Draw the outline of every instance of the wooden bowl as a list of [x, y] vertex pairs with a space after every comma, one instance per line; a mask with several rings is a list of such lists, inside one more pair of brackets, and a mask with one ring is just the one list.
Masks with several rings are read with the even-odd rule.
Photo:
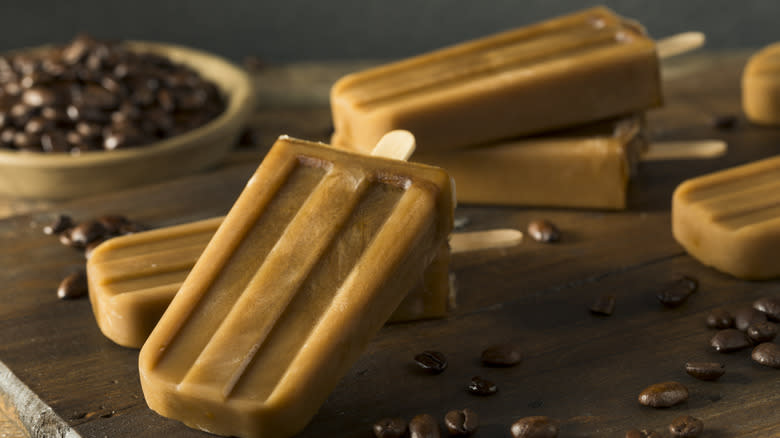
[[174, 45], [149, 42], [129, 41], [128, 45], [135, 51], [160, 53], [175, 62], [187, 65], [195, 70], [203, 77], [215, 83], [226, 98], [226, 107], [222, 114], [201, 127], [161, 141], [132, 148], [109, 151], [88, 151], [75, 156], [65, 153], [40, 153], [0, 149], [0, 194], [14, 197], [59, 200], [96, 194], [150, 183], [185, 175], [218, 164], [234, 145], [244, 126], [254, 109], [254, 93], [251, 79], [245, 71], [224, 59], [201, 51]]

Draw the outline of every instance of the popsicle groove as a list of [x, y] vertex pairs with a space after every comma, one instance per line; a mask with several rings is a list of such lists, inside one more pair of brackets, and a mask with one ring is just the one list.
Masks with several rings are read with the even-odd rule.
[[[298, 292], [301, 285], [347, 221], [368, 185], [365, 173], [333, 165], [311, 193], [267, 254], [252, 271], [257, 273], [248, 281], [233, 285], [237, 290], [231, 300], [233, 304], [218, 326], [213, 328], [212, 335], [179, 384], [179, 388], [184, 392], [223, 389], [217, 397], [227, 397], [233, 384], [265, 340], [268, 334]], [[245, 352], [244, 356], [229, 365], [225, 364], [224, 357], [235, 356], [235, 351]], [[246, 253], [235, 260], [240, 264], [248, 264], [243, 259], [256, 257], [255, 253]], [[294, 263], [296, 269], [290, 269], [290, 263]], [[333, 203], [332, 199], [339, 199], [340, 203]], [[262, 319], [252, 317], [262, 314]]]
[[[199, 304], [193, 308], [167, 347], [168, 353], [161, 356], [157, 368], [160, 373], [178, 381], [190, 367], [209, 338], [197, 333], [214, 333], [227, 315], [229, 308], [225, 303], [236, 301], [246, 285], [250, 281], [285, 230], [286, 226], [301, 208], [300, 200], [296, 198], [296, 193], [311, 193], [324, 177], [325, 169], [298, 164], [294, 166], [281, 177], [283, 180], [272, 197], [265, 214], [260, 215], [248, 229], [240, 244], [233, 252], [222, 271], [206, 285], [200, 286], [204, 292], [199, 299]], [[203, 343], [196, 346], [192, 343]]]
[[265, 400], [272, 392], [293, 361], [295, 356], [307, 343], [319, 320], [341, 289], [362, 255], [374, 239], [385, 220], [365, 221], [365, 217], [387, 218], [391, 214], [402, 194], [401, 190], [395, 187], [374, 183], [367, 191], [355, 209], [350, 221], [344, 226], [314, 267], [310, 271], [309, 275], [265, 339], [262, 348], [247, 367], [241, 377], [236, 379], [231, 396], [240, 399]]
[[[733, 170], [729, 171], [725, 171], [721, 174], [717, 175], [710, 180], [685, 194], [686, 199], [690, 202], [700, 202], [726, 195], [730, 193], [742, 192], [758, 185], [762, 185], [775, 182], [780, 178], [780, 167], [774, 168], [764, 169], [759, 172], [755, 172], [749, 175], [745, 175], [737, 180], [730, 179], [732, 174], [736, 174]], [[727, 186], [728, 190], [723, 189]]]

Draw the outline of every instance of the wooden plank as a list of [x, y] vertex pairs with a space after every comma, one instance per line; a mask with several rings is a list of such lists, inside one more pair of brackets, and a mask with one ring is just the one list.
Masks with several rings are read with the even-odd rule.
[[[528, 240], [515, 249], [479, 253], [452, 266], [457, 276], [459, 304], [447, 319], [386, 326], [348, 373], [301, 436], [369, 437], [371, 424], [380, 417], [428, 412], [440, 419], [448, 409], [471, 407], [480, 414], [483, 424], [477, 436], [505, 436], [512, 421], [526, 415], [550, 415], [562, 421], [562, 436], [621, 436], [629, 427], [664, 429], [674, 417], [688, 413], [703, 419], [709, 436], [771, 436], [780, 430], [780, 382], [777, 371], [754, 364], [746, 351], [725, 355], [711, 352], [706, 344], [712, 333], [704, 326], [704, 316], [713, 308], [747, 305], [760, 296], [780, 294], [780, 281], [743, 282], [702, 266], [686, 255], [670, 234], [669, 200], [673, 189], [682, 179], [776, 153], [780, 131], [750, 126], [743, 122], [732, 131], [716, 131], [710, 123], [714, 115], [739, 114], [738, 79], [746, 54], [701, 54], [666, 69], [666, 107], [647, 115], [653, 139], [722, 138], [731, 144], [727, 155], [713, 160], [643, 163], [630, 191], [630, 208], [622, 213], [557, 209], [460, 206], [456, 215], [469, 218], [468, 230], [504, 227], [524, 228], [530, 220], [545, 216], [557, 224], [564, 235], [560, 242], [546, 245]], [[152, 226], [163, 226], [224, 214], [263, 155], [264, 148], [280, 133], [324, 140], [330, 135], [329, 114], [320, 87], [300, 93], [295, 105], [274, 104], [260, 109], [255, 121], [261, 146], [238, 150], [222, 168], [167, 183], [66, 203], [0, 220], [3, 305], [0, 309], [0, 359], [74, 430], [84, 437], [176, 437], [209, 436], [157, 415], [145, 406], [138, 381], [137, 351], [116, 346], [99, 334], [87, 300], [59, 301], [53, 292], [63, 275], [84, 265], [81, 255], [42, 234], [40, 227], [61, 211], [80, 219], [116, 212]], [[640, 390], [653, 382], [675, 379], [690, 387], [691, 397], [685, 404], [665, 410], [646, 409], [635, 401]], [[511, 339], [525, 348], [525, 362], [510, 369], [482, 368], [478, 353], [490, 343]], [[654, 294], [679, 272], [698, 278], [701, 288], [679, 309], [665, 309], [657, 302]], [[682, 367], [687, 360], [722, 360], [728, 371], [719, 382], [699, 382], [686, 375]], [[438, 349], [449, 357], [449, 369], [435, 377], [416, 371], [411, 357], [425, 349]], [[497, 382], [500, 391], [492, 397], [475, 397], [464, 391], [469, 379], [476, 374]], [[592, 299], [602, 293], [615, 294], [618, 304], [612, 317], [595, 317], [586, 310]], [[707, 68], [717, 64], [717, 75]]]

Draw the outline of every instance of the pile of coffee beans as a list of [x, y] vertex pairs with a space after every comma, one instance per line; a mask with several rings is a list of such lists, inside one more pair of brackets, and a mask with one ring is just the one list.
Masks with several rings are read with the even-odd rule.
[[0, 147], [24, 151], [77, 154], [93, 150], [112, 150], [145, 145], [200, 127], [225, 111], [225, 101], [215, 84], [203, 78], [194, 70], [158, 54], [133, 52], [125, 44], [97, 40], [85, 35], [79, 35], [67, 45], [36, 53], [22, 53], [0, 57]]

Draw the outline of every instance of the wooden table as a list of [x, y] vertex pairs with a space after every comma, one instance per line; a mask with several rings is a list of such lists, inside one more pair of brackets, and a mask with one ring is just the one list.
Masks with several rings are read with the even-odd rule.
[[[644, 163], [630, 190], [630, 209], [620, 212], [535, 208], [459, 206], [456, 216], [469, 218], [467, 229], [522, 227], [535, 218], [547, 218], [558, 224], [563, 236], [558, 244], [540, 244], [529, 239], [516, 249], [481, 253], [453, 265], [458, 284], [458, 306], [447, 319], [387, 326], [380, 331], [301, 436], [369, 437], [372, 423], [383, 417], [430, 413], [441, 420], [446, 410], [470, 407], [478, 412], [483, 423], [476, 437], [507, 436], [510, 423], [527, 415], [545, 415], [559, 419], [562, 437], [620, 437], [631, 427], [665, 430], [673, 418], [687, 414], [703, 419], [709, 437], [767, 437], [780, 435], [780, 371], [753, 364], [747, 351], [724, 355], [709, 350], [708, 342], [713, 332], [704, 326], [705, 315], [713, 308], [746, 306], [759, 297], [780, 294], [780, 281], [750, 282], [737, 280], [698, 264], [673, 240], [670, 230], [670, 196], [675, 186], [689, 177], [776, 154], [780, 148], [780, 130], [750, 126], [742, 120], [734, 130], [715, 130], [710, 123], [713, 115], [740, 114], [738, 83], [746, 52], [700, 53], [665, 65], [666, 107], [649, 114], [650, 135], [655, 140], [721, 138], [730, 143], [729, 153], [718, 159]], [[32, 436], [135, 437], [184, 437], [209, 436], [154, 414], [144, 403], [138, 380], [137, 351], [116, 346], [101, 335], [93, 319], [88, 300], [60, 301], [53, 292], [64, 275], [84, 265], [82, 256], [41, 232], [41, 227], [61, 211], [79, 220], [115, 212], [157, 228], [225, 213], [264, 154], [262, 147], [238, 149], [220, 169], [161, 184], [64, 203], [33, 202], [5, 199], [0, 204], [6, 218], [0, 221], [2, 281], [0, 315], [0, 359], [13, 374], [0, 373], [7, 424], [18, 424]], [[330, 132], [327, 89], [332, 80], [355, 65], [310, 65], [270, 68], [256, 73], [262, 99], [255, 121], [261, 144], [268, 146], [279, 133], [326, 141]], [[637, 396], [645, 386], [674, 379], [690, 388], [690, 400], [674, 408], [656, 410], [638, 405]], [[480, 367], [479, 352], [494, 341], [515, 341], [524, 348], [525, 360], [517, 367], [504, 369]], [[669, 310], [659, 304], [654, 294], [679, 273], [699, 280], [699, 290], [681, 307]], [[717, 382], [700, 382], [684, 374], [683, 365], [690, 360], [713, 360], [725, 362], [728, 373]], [[414, 369], [413, 355], [429, 348], [445, 352], [450, 362], [445, 373], [431, 377]], [[586, 308], [600, 294], [614, 294], [618, 303], [611, 317], [593, 317]], [[498, 394], [482, 398], [466, 393], [466, 384], [476, 374], [499, 385]], [[20, 405], [20, 396], [38, 395]]]

